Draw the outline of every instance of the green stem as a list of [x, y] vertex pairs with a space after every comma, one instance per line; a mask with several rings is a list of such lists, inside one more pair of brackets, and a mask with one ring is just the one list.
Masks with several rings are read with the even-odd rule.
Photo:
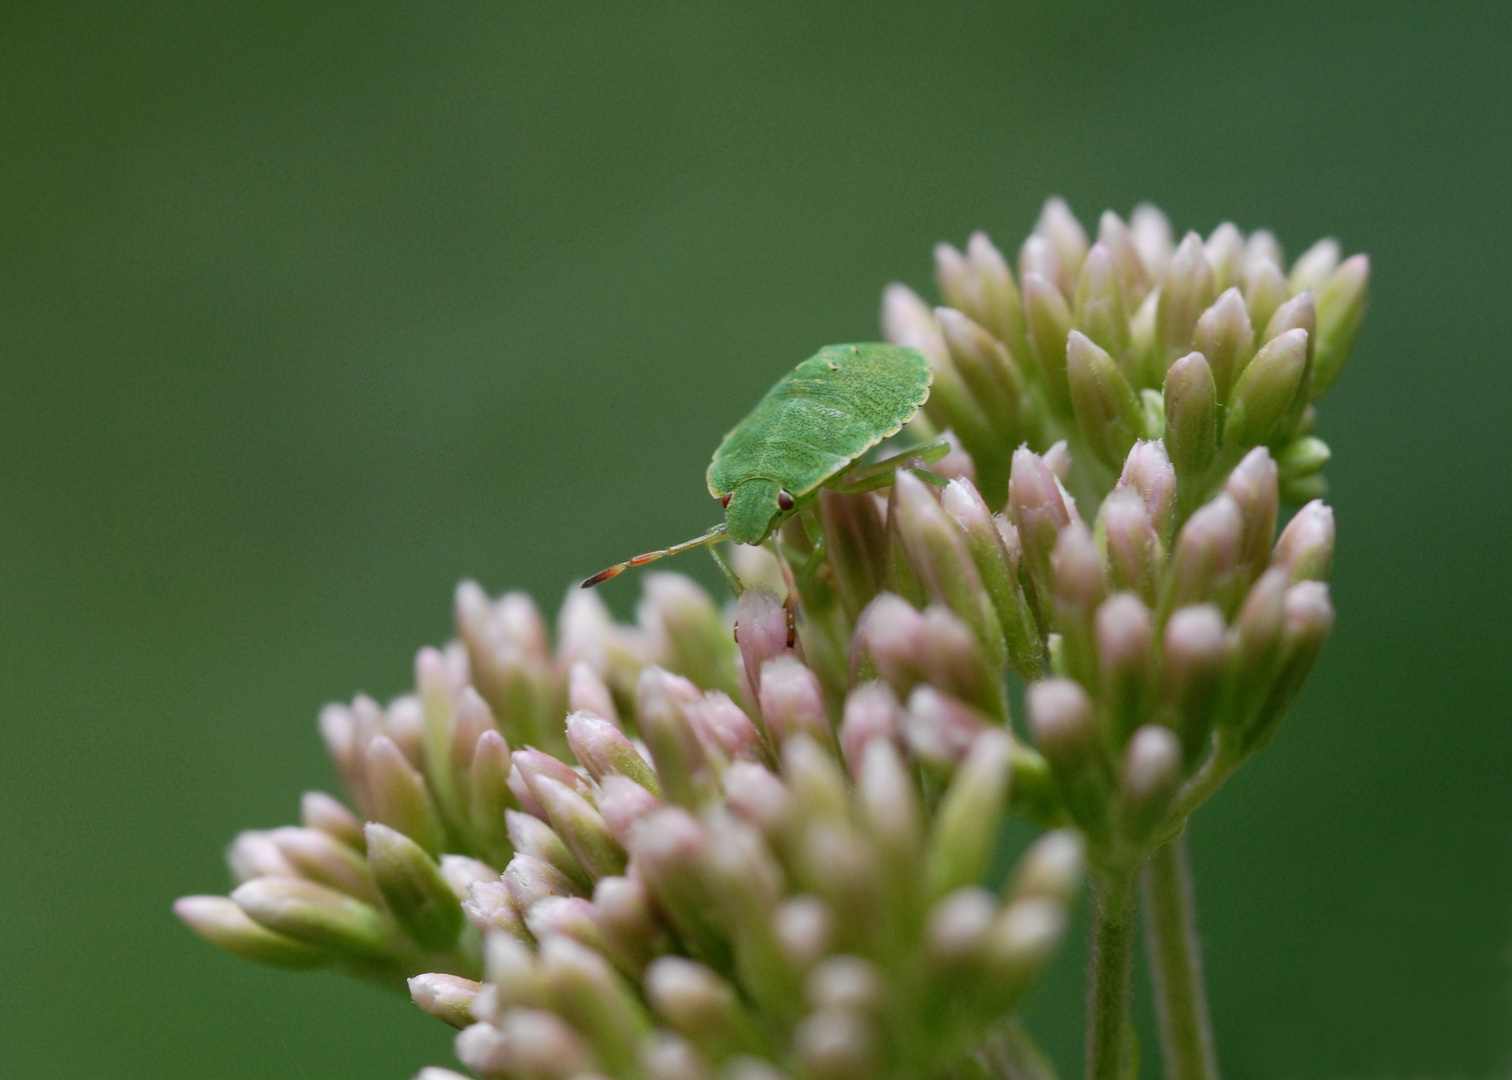
[[1135, 935], [1134, 892], [1130, 877], [1108, 875], [1097, 878], [1092, 889], [1087, 994], [1086, 1080], [1124, 1080], [1130, 1059], [1129, 1020], [1133, 949]]
[[1167, 1080], [1217, 1080], [1218, 1076], [1197, 933], [1185, 832], [1155, 852], [1143, 873], [1143, 897], [1146, 914], [1147, 940]]

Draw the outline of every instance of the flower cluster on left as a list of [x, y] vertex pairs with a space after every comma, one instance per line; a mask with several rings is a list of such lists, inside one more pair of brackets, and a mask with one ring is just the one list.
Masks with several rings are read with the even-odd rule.
[[[404, 977], [419, 1007], [459, 1029], [457, 1055], [482, 1077], [634, 1076], [675, 1078], [713, 1075], [848, 1077], [941, 1075], [986, 1054], [1036, 1055], [1009, 1015], [1062, 937], [1082, 880], [1082, 841], [1071, 829], [1046, 832], [1028, 849], [1001, 890], [984, 888], [1013, 789], [1043, 782], [1043, 762], [1002, 727], [965, 732], [909, 715], [886, 682], [864, 682], [844, 696], [838, 728], [831, 725], [820, 680], [804, 662], [788, 609], [773, 590], [752, 584], [729, 614], [680, 574], [649, 574], [636, 625], [615, 624], [595, 594], [574, 590], [561, 614], [555, 649], [533, 603], [518, 593], [491, 600], [472, 582], [457, 590], [458, 642], [417, 655], [417, 690], [383, 707], [366, 697], [324, 710], [319, 727], [355, 810], [323, 792], [305, 794], [301, 826], [241, 833], [228, 849], [234, 892], [180, 899], [177, 914], [205, 939], [251, 959], [290, 968], [324, 966], [398, 985]], [[918, 747], [954, 744], [947, 770], [920, 771]]]
[[[241, 832], [226, 853], [236, 887], [229, 897], [195, 896], [178, 900], [176, 914], [202, 937], [249, 959], [293, 969], [330, 966], [387, 983], [432, 970], [475, 975], [481, 970], [482, 937], [464, 920], [462, 906], [475, 880], [497, 881], [517, 849], [538, 855], [547, 817], [531, 782], [542, 776], [580, 780], [562, 760], [570, 756], [562, 718], [569, 707], [618, 722], [620, 709], [633, 706], [636, 680], [649, 663], [684, 673], [710, 689], [730, 689], [734, 647], [722, 614], [701, 588], [677, 574], [648, 575], [637, 625], [616, 624], [596, 594], [573, 590], [559, 617], [556, 645], [535, 603], [522, 592], [491, 599], [474, 581], [460, 584], [454, 601], [458, 638], [442, 649], [422, 648], [416, 659], [416, 690], [384, 706], [367, 697], [325, 707], [319, 729], [351, 805], [321, 791], [304, 794], [300, 826]], [[570, 865], [556, 850], [555, 863]]]

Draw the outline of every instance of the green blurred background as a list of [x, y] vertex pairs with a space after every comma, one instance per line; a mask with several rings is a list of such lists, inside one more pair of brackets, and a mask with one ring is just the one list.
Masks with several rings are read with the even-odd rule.
[[[407, 687], [414, 648], [448, 635], [451, 587], [460, 576], [532, 590], [550, 610], [573, 577], [711, 523], [701, 472], [714, 443], [777, 374], [824, 342], [874, 337], [880, 286], [896, 278], [930, 290], [930, 244], [981, 227], [1015, 249], [1048, 193], [1062, 193], [1085, 220], [1151, 198], [1182, 228], [1272, 227], [1293, 254], [1326, 233], [1375, 258], [1374, 305], [1352, 367], [1322, 412], [1340, 521], [1337, 636], [1278, 741], [1199, 816], [1193, 838], [1216, 1024], [1227, 1077], [1488, 1077], [1512, 1065], [1512, 731], [1503, 702], [1508, 648], [1508, 319], [1512, 306], [1512, 4], [953, 5], [48, 3], [0, 10], [0, 1022], [0, 1074], [19, 1077], [394, 1078], [450, 1058], [448, 1032], [398, 999], [335, 979], [258, 970], [204, 946], [170, 918], [172, 897], [224, 887], [220, 850], [236, 829], [292, 821], [301, 789], [332, 784], [313, 726], [323, 701]], [[1034, 1020], [1070, 1076], [1080, 1067], [1074, 948], [1039, 997]], [[627, 610], [636, 586], [616, 582], [610, 599]]]

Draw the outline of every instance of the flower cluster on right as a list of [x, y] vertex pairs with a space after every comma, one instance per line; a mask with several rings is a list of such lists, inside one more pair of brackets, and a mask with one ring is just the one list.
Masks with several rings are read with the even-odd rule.
[[[1127, 1017], [1141, 888], [1168, 1076], [1216, 1078], [1182, 833], [1189, 815], [1273, 735], [1320, 653], [1334, 620], [1327, 584], [1335, 544], [1313, 402], [1339, 378], [1364, 314], [1368, 261], [1324, 240], [1286, 268], [1274, 237], [1226, 226], [1176, 243], [1158, 210], [1103, 215], [1094, 244], [1061, 201], [1051, 199], [1018, 256], [1017, 276], [984, 234], [935, 253], [942, 308], [895, 284], [883, 297], [886, 337], [921, 350], [935, 369], [930, 400], [899, 440], [946, 437], [952, 451], [936, 464], [902, 469], [885, 492], [822, 495], [764, 546], [731, 552], [743, 590], [724, 608], [679, 574], [649, 574], [637, 624], [616, 624], [592, 593], [570, 597], [555, 639], [527, 597], [458, 590], [458, 641], [419, 653], [416, 695], [328, 708], [321, 728], [349, 798], [307, 794], [302, 826], [245, 833], [232, 845], [233, 893], [181, 899], [178, 914], [206, 939], [253, 959], [293, 967], [328, 966], [409, 988], [420, 1007], [459, 1028], [457, 1056], [483, 1078], [1044, 1078], [1050, 1067], [1012, 1013], [1062, 936], [1085, 874], [1093, 887], [1086, 1068], [1093, 1080], [1123, 1080], [1134, 1057]], [[993, 872], [1002, 822], [1012, 812], [1045, 830], [1007, 874]], [[1026, 718], [1016, 733], [1010, 703], [1023, 688]], [[1283, 502], [1304, 503], [1278, 535]]]

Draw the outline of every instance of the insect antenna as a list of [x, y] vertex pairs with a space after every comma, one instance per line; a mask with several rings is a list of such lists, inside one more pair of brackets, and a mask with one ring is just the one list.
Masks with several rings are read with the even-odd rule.
[[582, 582], [581, 588], [590, 588], [617, 576], [629, 568], [638, 566], [697, 547], [712, 543], [724, 537], [726, 533], [726, 523], [720, 523], [696, 538], [676, 544], [668, 548], [644, 553], [609, 567]]

